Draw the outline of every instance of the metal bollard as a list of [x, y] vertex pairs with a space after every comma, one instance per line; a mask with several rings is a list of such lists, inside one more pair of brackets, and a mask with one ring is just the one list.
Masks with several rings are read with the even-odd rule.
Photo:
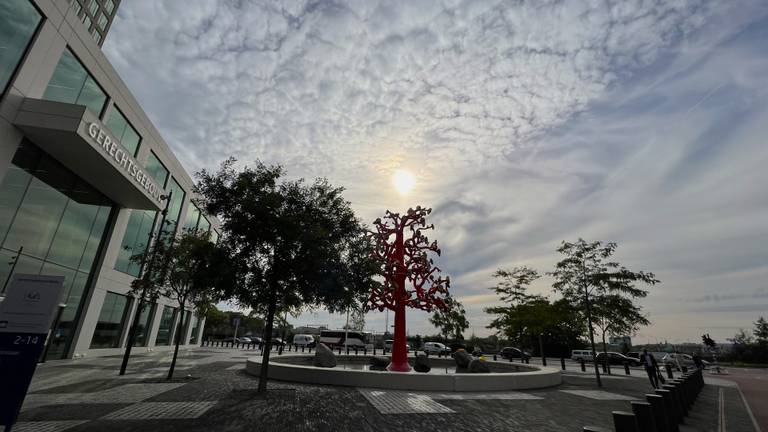
[[674, 385], [664, 384], [661, 388], [669, 391], [675, 411], [677, 423], [682, 424], [684, 423], [684, 418], [685, 412], [683, 409], [680, 398], [680, 393]]
[[496, 361], [497, 360], [497, 356], [495, 353], [493, 356], [493, 360]]
[[614, 422], [614, 426], [615, 432], [640, 432], [640, 431], [636, 416], [632, 413], [623, 411], [613, 411], [612, 414]]
[[302, 353], [306, 352], [305, 351], [305, 345], [302, 345], [301, 350]]
[[366, 356], [367, 356], [367, 347], [364, 347], [363, 350], [363, 355]]
[[[673, 381], [670, 383], [666, 384], [661, 387], [666, 389], [668, 386], [673, 388], [673, 396], [676, 395], [677, 399], [681, 412], [684, 417], [688, 416], [688, 408], [686, 400], [684, 391], [681, 384], [678, 382]], [[681, 424], [685, 421], [681, 420]]]
[[510, 358], [509, 356], [508, 360], [511, 364], [513, 362], [513, 358], [510, 354]]
[[653, 414], [657, 432], [671, 432], [669, 425], [669, 421], [663, 396], [655, 394], [646, 394], [645, 397], [647, 402], [651, 405], [651, 409]]
[[278, 350], [278, 355], [282, 355], [283, 351], [283, 345], [279, 345]]
[[347, 346], [346, 349], [346, 355], [349, 355], [350, 351], [349, 346]]
[[308, 350], [308, 351], [311, 355], [313, 348], [314, 347], [309, 347]]
[[692, 401], [690, 401], [687, 393], [685, 384], [682, 380], [675, 379], [670, 382], [670, 384], [674, 385], [677, 389], [680, 395], [681, 404], [683, 405], [685, 415], [687, 416], [689, 407], [692, 405]]
[[631, 403], [632, 410], [636, 417], [640, 432], [653, 432], [657, 430], [651, 404], [647, 402], [633, 401]]
[[579, 358], [580, 363], [580, 367], [582, 372], [585, 372], [586, 370], [585, 365], [585, 361], [582, 357], [580, 360]]
[[547, 366], [547, 362], [546, 357], [542, 357], [542, 364], [545, 368]]
[[358, 348], [356, 345], [354, 349], [354, 354], [357, 355], [358, 355]]
[[562, 370], [566, 370], [565, 358], [561, 357], [561, 368]]
[[338, 354], [341, 355], [342, 351], [342, 347], [340, 346], [338, 346]]
[[630, 375], [630, 369], [629, 364], [628, 362], [624, 362], [624, 366], [625, 372], [626, 375]]
[[529, 364], [530, 360], [530, 359], [526, 357], [525, 362], [527, 364]]
[[668, 377], [668, 379], [672, 379], [674, 378], [671, 364], [666, 364], [665, 366]]
[[668, 430], [671, 432], [679, 432], [679, 426], [678, 428], [679, 418], [679, 412], [675, 403], [673, 399], [672, 394], [669, 390], [658, 389], [654, 391], [654, 393], [663, 397], [664, 401], [665, 409], [667, 416], [667, 420]]
[[376, 356], [376, 348], [374, 345], [373, 351], [373, 355]]
[[607, 367], [607, 363], [608, 362], [604, 361], [602, 363], [602, 369], [603, 373], [608, 373]]

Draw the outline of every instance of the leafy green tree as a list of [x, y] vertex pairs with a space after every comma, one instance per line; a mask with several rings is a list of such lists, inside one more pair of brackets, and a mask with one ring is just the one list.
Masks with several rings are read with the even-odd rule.
[[446, 310], [435, 309], [429, 319], [430, 323], [438, 329], [446, 340], [452, 338], [458, 341], [464, 340], [463, 332], [469, 327], [469, 323], [466, 317], [466, 312], [462, 304], [453, 297], [450, 296], [445, 298]]
[[594, 298], [593, 309], [594, 324], [601, 332], [603, 351], [607, 357], [607, 344], [606, 339], [608, 335], [634, 335], [641, 326], [649, 325], [650, 321], [642, 314], [642, 308], [634, 303], [631, 299], [619, 294], [605, 294], [605, 295]]
[[486, 308], [485, 312], [496, 316], [486, 328], [493, 329], [518, 345], [522, 344], [526, 331], [530, 328], [529, 315], [531, 303], [535, 301], [544, 300], [540, 297], [531, 295], [527, 293], [529, 285], [541, 277], [536, 270], [526, 266], [520, 266], [510, 270], [499, 268], [492, 276], [498, 279], [497, 285], [491, 288], [505, 305]]
[[[552, 288], [559, 293], [573, 305], [581, 308], [586, 317], [591, 350], [596, 355], [594, 336], [594, 326], [596, 317], [593, 312], [594, 304], [598, 304], [606, 295], [613, 294], [622, 295], [629, 298], [638, 298], [646, 296], [648, 292], [634, 286], [638, 283], [653, 285], [659, 282], [652, 273], [631, 271], [616, 262], [610, 260], [616, 249], [617, 243], [587, 242], [581, 238], [574, 243], [563, 242], [557, 251], [565, 256], [561, 261], [557, 263], [553, 272], [549, 273], [555, 280]], [[595, 361], [595, 374], [598, 386], [602, 386], [597, 363]]]
[[755, 328], [754, 327], [753, 333], [758, 342], [768, 342], [768, 323], [762, 315], [754, 324]]
[[[350, 292], [370, 292], [374, 282], [373, 278], [378, 264], [372, 260], [365, 228], [356, 218], [349, 204], [342, 196], [343, 189], [331, 186], [326, 180], [319, 179], [308, 185], [303, 180], [291, 181], [283, 180], [284, 172], [280, 166], [268, 166], [262, 163], [235, 171], [235, 159], [228, 159], [217, 172], [200, 171], [197, 189], [207, 213], [219, 216], [224, 234], [222, 241], [231, 249], [232, 264], [236, 267], [236, 281], [227, 292], [242, 305], [266, 314], [266, 335], [271, 335], [277, 311], [294, 310], [307, 306], [325, 306], [331, 313], [345, 310], [345, 300]], [[267, 339], [261, 366], [258, 392], [266, 392], [271, 338]]]
[[[219, 310], [215, 305], [211, 304], [206, 308], [205, 317], [205, 327], [204, 334], [206, 339], [216, 339], [218, 334], [224, 333], [226, 328], [229, 324], [229, 317], [227, 313]], [[204, 311], [197, 311], [202, 315]]]
[[494, 278], [498, 279], [497, 285], [491, 288], [500, 298], [501, 301], [513, 305], [517, 305], [526, 302], [531, 296], [527, 294], [527, 290], [530, 284], [541, 277], [535, 269], [525, 266], [512, 268], [511, 270], [500, 268], [493, 274]]

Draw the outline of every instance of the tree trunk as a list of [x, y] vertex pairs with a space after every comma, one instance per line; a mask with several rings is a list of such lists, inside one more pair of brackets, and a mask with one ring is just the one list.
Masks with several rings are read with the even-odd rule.
[[277, 301], [276, 286], [271, 287], [266, 325], [264, 333], [264, 340], [265, 344], [263, 353], [258, 386], [258, 393], [266, 393], [267, 388], [269, 360], [272, 343], [272, 333]]
[[595, 346], [594, 333], [592, 321], [591, 310], [591, 305], [589, 299], [588, 290], [585, 282], [584, 287], [585, 302], [586, 308], [589, 334], [595, 374], [598, 386], [598, 387], [602, 387], [602, 384], [599, 371], [597, 359], [597, 355]]
[[386, 369], [393, 372], [407, 372], [411, 369], [407, 359], [406, 341], [405, 300], [405, 289], [406, 275], [404, 259], [403, 233], [401, 229], [396, 233], [395, 248], [395, 259], [397, 262], [395, 272], [395, 332], [392, 350], [391, 362]]
[[607, 369], [609, 375], [611, 375], [610, 362], [609, 356], [608, 356], [606, 340], [605, 336], [606, 332], [604, 330], [602, 333], [602, 341], [604, 357], [604, 361], [606, 365], [606, 371]]
[[174, 353], [168, 374], [167, 379], [170, 380], [172, 379], [177, 359], [180, 344], [182, 336], [182, 332], [184, 327], [185, 311], [184, 304], [183, 301], [180, 305], [181, 316], [177, 328], [176, 333]]

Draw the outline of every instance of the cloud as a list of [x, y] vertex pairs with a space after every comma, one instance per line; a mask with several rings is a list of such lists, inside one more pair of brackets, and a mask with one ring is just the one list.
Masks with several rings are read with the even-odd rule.
[[[765, 51], [760, 31], [767, 24], [768, 6], [762, 2], [546, 2], [469, 1], [293, 2], [161, 2], [138, 0], [123, 4], [104, 49], [187, 169], [212, 168], [227, 156], [236, 155], [244, 164], [257, 158], [285, 165], [292, 176], [324, 176], [348, 189], [347, 195], [364, 220], [372, 220], [386, 209], [404, 209], [417, 203], [433, 207], [438, 239], [445, 253], [438, 264], [453, 277], [455, 294], [465, 298], [473, 329], [480, 335], [488, 318], [481, 309], [494, 303], [487, 290], [494, 268], [526, 263], [546, 272], [556, 262], [558, 242], [581, 237], [619, 242], [618, 258], [632, 268], [655, 271], [663, 282], [643, 304], [656, 323], [642, 334], [672, 339], [690, 337], [690, 331], [671, 324], [670, 314], [694, 314], [694, 307], [679, 300], [725, 289], [741, 293], [765, 288], [768, 201], [765, 197], [768, 120]], [[416, 199], [396, 196], [388, 180], [395, 168], [408, 168], [417, 174]], [[423, 314], [414, 313], [412, 332], [432, 331]], [[707, 312], [714, 326], [720, 319], [731, 325], [736, 316]], [[533, 289], [548, 295], [550, 281], [545, 277]], [[383, 316], [375, 315], [369, 321], [383, 329]], [[318, 319], [340, 320], [318, 312]]]

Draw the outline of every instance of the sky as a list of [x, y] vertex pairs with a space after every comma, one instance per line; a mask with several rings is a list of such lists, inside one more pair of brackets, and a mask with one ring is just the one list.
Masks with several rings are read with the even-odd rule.
[[[482, 310], [498, 303], [491, 288], [495, 269], [527, 265], [545, 273], [561, 258], [555, 250], [562, 241], [595, 240], [618, 242], [615, 258], [632, 270], [652, 271], [661, 281], [641, 303], [652, 324], [639, 330], [634, 342], [698, 341], [705, 332], [721, 343], [768, 311], [768, 3], [762, 0], [706, 1], [355, 1], [176, 1], [134, 0], [122, 3], [103, 49], [187, 170], [214, 169], [231, 154], [243, 165], [259, 160], [284, 165], [290, 177], [323, 178], [346, 189], [345, 196], [363, 221], [370, 223], [387, 209], [401, 212], [416, 204], [429, 207], [443, 254], [437, 263], [452, 280], [451, 293], [464, 303], [471, 328], [465, 334], [488, 335], [491, 317]], [[319, 324], [341, 327], [345, 317], [316, 310], [289, 319], [296, 325]], [[410, 195], [400, 195], [391, 183], [397, 169], [412, 171], [417, 181]], [[408, 311], [409, 334], [435, 334], [425, 312]], [[554, 297], [549, 276], [536, 281], [530, 292]], [[369, 313], [366, 328], [384, 331], [385, 313]]]

